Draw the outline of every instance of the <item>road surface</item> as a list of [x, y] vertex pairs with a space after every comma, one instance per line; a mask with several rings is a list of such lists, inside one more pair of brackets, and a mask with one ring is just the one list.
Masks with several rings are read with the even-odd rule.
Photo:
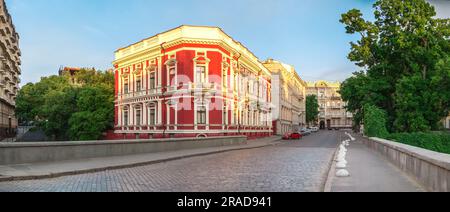
[[288, 141], [278, 145], [256, 149], [241, 150], [211, 155], [189, 158], [145, 166], [62, 177], [49, 179], [25, 181], [4, 182], [0, 183], [0, 191], [29, 192], [151, 192], [155, 191], [162, 192], [289, 192], [322, 191], [329, 170], [329, 166], [340, 139], [341, 132], [335, 131], [323, 131], [304, 138], [300, 141]]

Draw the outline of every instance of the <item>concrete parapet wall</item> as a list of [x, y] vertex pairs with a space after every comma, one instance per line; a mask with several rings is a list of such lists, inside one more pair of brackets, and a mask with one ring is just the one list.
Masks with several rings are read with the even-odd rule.
[[400, 143], [378, 138], [369, 138], [367, 139], [363, 139], [365, 144], [374, 150], [380, 153], [399, 168], [415, 179], [429, 191], [442, 192], [450, 192], [450, 155], [436, 152]]
[[231, 136], [227, 137], [201, 138], [163, 139], [141, 140], [102, 141], [89, 141], [77, 142], [73, 141], [67, 142], [51, 142], [29, 143], [0, 143], [0, 165], [23, 164], [29, 163], [50, 162], [67, 160], [82, 159], [127, 155], [138, 154], [152, 153], [190, 149], [238, 145], [247, 143], [247, 138], [242, 136]]

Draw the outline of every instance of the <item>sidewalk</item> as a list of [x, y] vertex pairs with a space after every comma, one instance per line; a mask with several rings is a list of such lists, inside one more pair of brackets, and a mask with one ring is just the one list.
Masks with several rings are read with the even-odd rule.
[[259, 148], [278, 144], [281, 139], [282, 138], [274, 136], [274, 137], [253, 140], [249, 140], [248, 144], [242, 145], [229, 146], [206, 148], [165, 152], [145, 154], [120, 156], [100, 158], [94, 158], [78, 160], [46, 163], [0, 166], [0, 181], [25, 180], [49, 178], [70, 175], [94, 172], [115, 169], [127, 168], [164, 162], [191, 157], [220, 153], [230, 151], [248, 149]]
[[[331, 180], [331, 192], [421, 192], [425, 191], [422, 187], [400, 170], [380, 155], [367, 147], [360, 141], [359, 137], [354, 135], [357, 141], [350, 141], [346, 158], [348, 164], [346, 170], [350, 173], [350, 177], [336, 177], [336, 171], [334, 164], [330, 174]], [[343, 135], [344, 140], [348, 138], [346, 135]]]

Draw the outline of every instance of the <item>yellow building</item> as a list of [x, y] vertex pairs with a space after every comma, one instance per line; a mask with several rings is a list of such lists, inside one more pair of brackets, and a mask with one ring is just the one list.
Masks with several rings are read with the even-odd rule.
[[21, 58], [21, 52], [19, 48], [19, 36], [13, 23], [12, 18], [8, 11], [4, 0], [0, 0], [0, 5], [0, 81], [0, 140], [4, 138], [15, 136], [18, 124], [17, 119], [15, 115], [16, 99], [19, 88], [21, 71], [20, 67], [21, 63], [20, 56]]
[[336, 82], [317, 81], [319, 82], [308, 82], [307, 95], [316, 95], [318, 99], [319, 107], [320, 114], [319, 115], [318, 126], [323, 129], [328, 128], [328, 129], [335, 128], [351, 128], [353, 124], [353, 114], [347, 112], [345, 108], [346, 104], [342, 99], [339, 93], [341, 87], [341, 83]]
[[273, 125], [275, 134], [280, 135], [290, 132], [295, 132], [306, 125], [306, 120], [305, 112], [306, 104], [305, 99], [307, 83], [301, 79], [297, 73], [294, 67], [272, 59], [263, 62], [264, 66], [272, 72], [272, 102], [273, 106], [272, 113]]

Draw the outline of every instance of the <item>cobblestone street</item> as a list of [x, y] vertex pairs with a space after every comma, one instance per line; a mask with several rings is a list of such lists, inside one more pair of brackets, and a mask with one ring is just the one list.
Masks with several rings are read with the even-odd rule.
[[139, 167], [70, 176], [40, 180], [6, 182], [0, 183], [0, 191], [9, 191], [60, 192], [144, 192], [150, 191], [189, 192], [274, 192], [321, 191], [328, 172], [330, 162], [339, 140], [340, 132], [334, 131], [323, 131], [304, 138], [300, 141], [288, 141], [276, 146], [255, 149], [235, 151], [206, 156], [196, 157]]

